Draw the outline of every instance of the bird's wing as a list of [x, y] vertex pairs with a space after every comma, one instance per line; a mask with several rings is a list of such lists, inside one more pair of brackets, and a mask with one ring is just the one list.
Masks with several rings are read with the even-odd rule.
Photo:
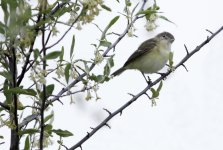
[[128, 59], [125, 63], [124, 66], [128, 65], [129, 63], [134, 61], [138, 58], [146, 53], [150, 52], [152, 48], [153, 49], [156, 45], [156, 40], [154, 39], [150, 39], [145, 41], [138, 47], [138, 48]]

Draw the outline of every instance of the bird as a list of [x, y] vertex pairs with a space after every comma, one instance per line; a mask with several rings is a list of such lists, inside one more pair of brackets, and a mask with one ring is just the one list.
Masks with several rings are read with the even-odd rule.
[[166, 64], [169, 58], [169, 54], [171, 51], [171, 46], [175, 39], [173, 35], [171, 33], [167, 32], [163, 32], [158, 34], [154, 37], [143, 42], [134, 53], [132, 53], [123, 66], [111, 74], [113, 76], [117, 76], [129, 69], [132, 69], [139, 70], [143, 75], [145, 78], [144, 74], [147, 74], [156, 73], [163, 68]]

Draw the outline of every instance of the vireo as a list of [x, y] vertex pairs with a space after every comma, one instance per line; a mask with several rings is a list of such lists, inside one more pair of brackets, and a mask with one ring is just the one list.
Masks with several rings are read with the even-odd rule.
[[173, 42], [175, 40], [173, 35], [168, 32], [162, 32], [154, 37], [143, 42], [138, 48], [128, 59], [123, 66], [112, 74], [114, 76], [119, 75], [123, 72], [128, 69], [135, 69], [140, 71], [143, 73], [155, 73], [163, 68], [167, 62], [169, 58], [169, 54], [171, 50], [171, 45]]

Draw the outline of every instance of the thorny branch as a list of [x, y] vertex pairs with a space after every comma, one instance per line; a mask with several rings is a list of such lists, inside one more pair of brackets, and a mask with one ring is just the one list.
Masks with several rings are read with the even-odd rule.
[[[109, 121], [115, 116], [118, 114], [123, 112], [123, 110], [124, 110], [134, 102], [140, 97], [145, 94], [149, 89], [161, 81], [165, 79], [168, 75], [172, 73], [174, 71], [171, 69], [168, 71], [163, 75], [151, 83], [147, 85], [147, 87], [141, 91], [141, 92], [136, 95], [126, 103], [119, 108], [115, 111], [112, 113], [106, 118], [96, 127], [90, 132], [83, 138], [80, 141], [70, 148], [69, 149], [69, 150], [73, 150], [77, 148], [82, 146], [82, 144], [88, 140], [90, 138], [98, 131], [104, 126], [107, 126], [108, 121]], [[204, 46], [208, 43], [219, 33], [223, 30], [223, 26], [220, 28], [214, 33], [209, 37], [207, 37], [205, 41], [204, 41], [193, 50], [186, 55], [175, 67], [175, 70], [181, 66], [192, 56], [197, 52]]]

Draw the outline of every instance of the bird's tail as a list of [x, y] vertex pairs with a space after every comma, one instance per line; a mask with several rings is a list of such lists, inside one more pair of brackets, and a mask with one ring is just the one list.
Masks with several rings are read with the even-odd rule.
[[110, 75], [115, 76], [119, 75], [126, 70], [124, 67], [121, 67], [121, 68], [117, 70]]

